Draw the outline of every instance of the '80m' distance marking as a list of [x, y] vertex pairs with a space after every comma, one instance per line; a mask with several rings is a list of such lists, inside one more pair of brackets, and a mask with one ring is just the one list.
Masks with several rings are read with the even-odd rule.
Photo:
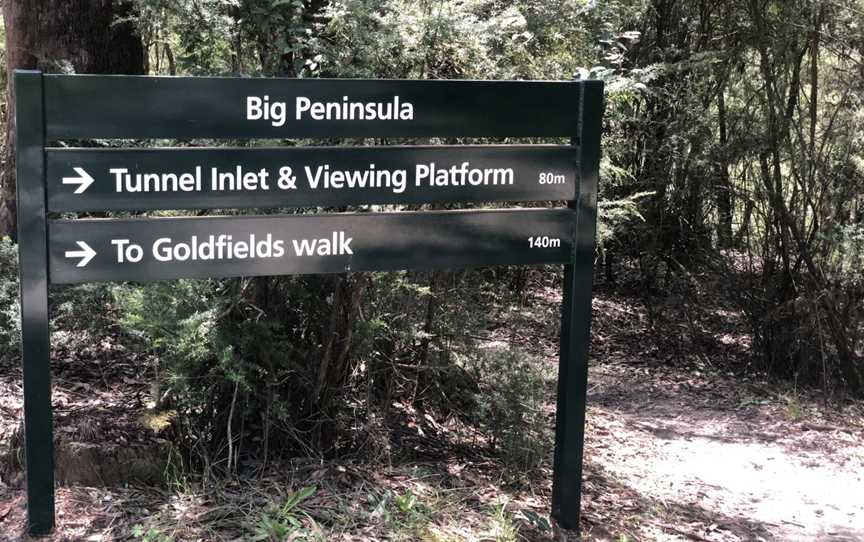
[[566, 184], [566, 176], [562, 174], [558, 174], [553, 172], [544, 172], [539, 174], [538, 181], [539, 184], [543, 185], [562, 184]]

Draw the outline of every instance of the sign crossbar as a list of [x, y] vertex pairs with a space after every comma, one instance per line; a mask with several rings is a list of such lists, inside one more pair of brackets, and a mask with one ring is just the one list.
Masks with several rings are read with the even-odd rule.
[[564, 145], [493, 145], [443, 146], [365, 147], [195, 148], [123, 149], [86, 149], [50, 148], [46, 150], [48, 212], [231, 208], [291, 208], [377, 204], [417, 205], [435, 203], [565, 201], [576, 198], [577, 166], [572, 147]]

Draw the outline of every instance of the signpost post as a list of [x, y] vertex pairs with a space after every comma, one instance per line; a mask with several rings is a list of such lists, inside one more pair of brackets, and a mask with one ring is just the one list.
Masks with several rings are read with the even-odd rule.
[[[560, 526], [576, 530], [579, 519], [602, 100], [602, 83], [595, 81], [552, 82], [323, 80], [44, 75], [38, 72], [15, 71], [19, 236], [29, 533], [48, 533], [54, 526], [53, 438], [50, 390], [48, 284], [463, 267], [493, 265], [563, 264], [565, 268], [553, 484], [552, 515]], [[51, 146], [55, 141], [100, 138], [282, 138], [331, 137], [571, 137], [571, 145], [498, 145], [432, 146], [94, 149]], [[530, 202], [564, 201], [568, 207], [555, 208], [343, 213], [302, 212], [288, 215], [113, 219], [55, 219], [51, 213], [192, 209], [287, 208], [315, 209], [361, 205], [421, 206], [430, 203]]]

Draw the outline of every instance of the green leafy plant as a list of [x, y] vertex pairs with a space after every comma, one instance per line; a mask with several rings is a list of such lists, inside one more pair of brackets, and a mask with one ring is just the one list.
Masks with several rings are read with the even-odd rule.
[[801, 420], [804, 416], [804, 409], [801, 404], [799, 396], [797, 392], [791, 392], [782, 395], [781, 397], [784, 403], [784, 413], [787, 420], [791, 422], [796, 422]]
[[389, 531], [393, 534], [395, 540], [410, 540], [425, 539], [429, 536], [427, 531], [434, 509], [410, 489], [406, 489], [405, 493], [395, 494], [388, 490], [379, 495], [370, 495], [370, 504], [374, 505], [369, 517], [376, 518], [381, 518]]
[[153, 527], [146, 529], [142, 524], [137, 524], [132, 527], [131, 532], [133, 539], [143, 542], [173, 542], [174, 538]]
[[542, 532], [547, 532], [551, 531], [551, 525], [548, 519], [542, 516], [530, 509], [523, 509], [522, 513], [525, 518], [533, 527]]
[[418, 503], [416, 496], [411, 492], [409, 491], [403, 494], [395, 496], [393, 500], [394, 505], [399, 512], [403, 514], [409, 514], [414, 510]]
[[307, 486], [291, 494], [282, 506], [277, 508], [271, 508], [260, 516], [254, 529], [254, 533], [250, 540], [257, 541], [277, 542], [285, 540], [310, 540], [315, 538], [316, 534], [315, 530], [308, 528], [308, 524], [314, 525], [314, 520], [307, 514], [299, 509], [299, 505], [305, 500], [314, 494], [316, 490], [316, 486]]

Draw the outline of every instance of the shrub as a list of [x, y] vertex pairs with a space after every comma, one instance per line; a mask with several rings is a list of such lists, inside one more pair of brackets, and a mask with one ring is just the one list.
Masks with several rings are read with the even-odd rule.
[[20, 316], [18, 279], [17, 246], [7, 237], [2, 237], [0, 241], [0, 362], [18, 356], [18, 347], [20, 340]]
[[545, 370], [543, 361], [521, 351], [509, 349], [483, 352], [471, 363], [480, 385], [480, 390], [476, 397], [479, 408], [480, 423], [489, 436], [492, 449], [499, 454], [507, 466], [520, 471], [528, 471], [537, 467], [550, 452], [552, 444], [552, 421], [546, 410], [548, 390], [552, 376]]

